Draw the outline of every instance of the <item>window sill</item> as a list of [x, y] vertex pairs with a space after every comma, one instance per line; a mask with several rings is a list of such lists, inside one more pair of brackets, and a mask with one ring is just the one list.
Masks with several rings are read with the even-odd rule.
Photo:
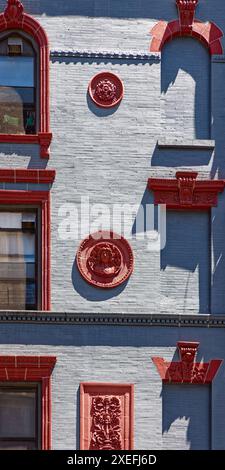
[[215, 140], [210, 140], [196, 139], [190, 140], [192, 139], [171, 139], [161, 138], [157, 140], [158, 148], [160, 148], [189, 149], [214, 149], [215, 147]]
[[49, 158], [50, 154], [50, 150], [49, 149], [52, 139], [52, 133], [44, 132], [40, 132], [37, 134], [0, 134], [0, 143], [6, 143], [33, 144], [39, 144], [40, 146], [40, 157], [43, 158]]

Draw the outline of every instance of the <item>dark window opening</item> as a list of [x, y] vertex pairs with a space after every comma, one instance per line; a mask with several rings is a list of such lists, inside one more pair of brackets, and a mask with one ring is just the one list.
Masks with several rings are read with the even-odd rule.
[[9, 386], [0, 385], [0, 450], [31, 450], [40, 448], [40, 424], [39, 399], [38, 386], [33, 385], [18, 386], [13, 384]]

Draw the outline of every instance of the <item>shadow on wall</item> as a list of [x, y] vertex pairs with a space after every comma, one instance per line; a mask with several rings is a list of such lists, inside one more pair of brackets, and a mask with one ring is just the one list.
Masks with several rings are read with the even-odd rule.
[[130, 281], [128, 280], [121, 285], [112, 289], [108, 289], [96, 288], [92, 286], [83, 279], [78, 270], [76, 260], [75, 260], [73, 265], [72, 272], [72, 283], [74, 288], [77, 292], [80, 295], [84, 298], [89, 301], [96, 302], [96, 301], [100, 302], [108, 300], [121, 294], [121, 292], [125, 289], [127, 284]]
[[213, 254], [212, 259], [213, 266], [212, 273], [212, 283], [211, 294], [212, 310], [214, 314], [224, 314], [225, 296], [225, 291], [224, 287], [225, 283], [225, 246], [224, 241], [223, 228], [225, 225], [225, 191], [219, 197], [218, 207], [212, 209], [211, 214], [212, 226], [211, 224], [212, 236], [212, 250]]
[[109, 116], [115, 113], [118, 109], [120, 105], [120, 102], [117, 106], [110, 108], [102, 108], [97, 106], [92, 100], [89, 94], [89, 92], [87, 92], [86, 97], [87, 101], [87, 105], [90, 111], [98, 117], [104, 118]]
[[192, 38], [183, 37], [175, 39], [164, 46], [162, 51], [161, 72], [161, 122], [164, 133], [172, 137], [176, 136], [200, 139], [210, 139], [210, 56], [208, 50], [198, 41]]
[[[132, 235], [135, 235], [141, 233], [145, 233], [149, 230], [157, 229], [157, 213], [158, 209], [157, 206], [154, 206], [154, 198], [153, 193], [148, 190], [148, 188], [146, 188], [144, 193], [132, 227]], [[150, 211], [152, 210], [150, 209], [154, 207], [154, 213]]]
[[44, 159], [40, 157], [40, 149], [39, 145], [25, 144], [20, 144], [0, 143], [0, 150], [1, 166], [3, 167], [5, 161], [7, 166], [9, 166], [9, 161], [12, 166], [21, 167], [21, 158], [18, 163], [18, 157], [24, 157], [24, 162], [23, 166], [27, 166], [28, 169], [45, 169], [48, 164], [48, 159]]
[[163, 450], [189, 449], [192, 450], [209, 450], [210, 448], [210, 388], [206, 385], [170, 384], [164, 384], [162, 390], [162, 408], [163, 412], [162, 429]]
[[157, 143], [152, 156], [151, 162], [151, 166], [167, 167], [171, 168], [172, 167], [191, 167], [191, 168], [199, 166], [205, 166], [209, 165], [210, 161], [214, 155], [213, 150], [208, 150], [206, 149], [202, 150], [196, 149], [198, 150], [192, 149], [176, 149], [174, 148], [170, 149], [162, 148], [164, 149], [158, 148]]
[[207, 211], [201, 212], [167, 211], [167, 225], [166, 246], [161, 252], [161, 268], [162, 272], [161, 283], [161, 288], [163, 296], [167, 299], [167, 309], [178, 303], [184, 314], [199, 309], [199, 313], [206, 314], [210, 314], [210, 241], [210, 228], [209, 215]]
[[[24, 7], [28, 13], [35, 14], [45, 14], [49, 16], [67, 16], [65, 15], [80, 16], [107, 17], [122, 18], [161, 18], [163, 14], [165, 19], [169, 20], [177, 17], [176, 8], [172, 1], [168, 1], [165, 9], [158, 0], [110, 0], [57, 0], [54, 4], [54, 8], [52, 8], [52, 1], [44, 0], [23, 0]], [[2, 10], [5, 6], [5, 0], [0, 0], [0, 7]]]

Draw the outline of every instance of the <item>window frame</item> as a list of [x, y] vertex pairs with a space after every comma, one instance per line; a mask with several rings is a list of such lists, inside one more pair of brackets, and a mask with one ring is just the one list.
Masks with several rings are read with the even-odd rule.
[[40, 145], [40, 158], [49, 158], [50, 153], [49, 149], [52, 138], [52, 134], [50, 130], [49, 92], [49, 45], [47, 36], [44, 30], [38, 21], [31, 16], [25, 13], [22, 3], [18, 0], [16, 5], [8, 3], [3, 13], [0, 14], [0, 33], [7, 33], [13, 30], [19, 34], [25, 33], [30, 38], [30, 42], [36, 44], [39, 52], [39, 64], [37, 72], [39, 83], [39, 120], [37, 120], [38, 128], [36, 134], [24, 134], [20, 135], [14, 134], [0, 134], [0, 143], [35, 143]]
[[41, 286], [37, 286], [37, 291], [40, 292], [40, 305], [37, 305], [37, 309], [49, 311], [51, 307], [50, 296], [50, 195], [48, 191], [22, 191], [0, 190], [0, 206], [13, 206], [14, 209], [17, 206], [31, 206], [32, 208], [36, 205], [40, 212], [39, 225], [41, 229], [40, 243], [41, 245], [41, 252], [38, 261], [38, 271], [41, 272]]
[[[14, 29], [9, 30], [2, 32], [0, 28], [0, 43], [3, 42], [12, 36], [17, 36], [26, 41], [30, 45], [33, 50], [33, 56], [24, 54], [14, 57], [33, 57], [34, 62], [33, 66], [34, 80], [34, 93], [35, 115], [35, 132], [34, 134], [0, 134], [0, 143], [2, 139], [6, 139], [8, 135], [13, 139], [18, 137], [23, 140], [24, 136], [31, 136], [35, 141], [39, 129], [40, 123], [40, 78], [39, 74], [40, 66], [40, 54], [39, 48], [36, 41], [30, 36], [22, 30]], [[11, 57], [10, 55], [5, 57]]]
[[[0, 204], [0, 214], [4, 212], [21, 213], [35, 213], [36, 217], [35, 240], [35, 274], [34, 279], [36, 288], [35, 289], [35, 302], [36, 308], [32, 310], [38, 310], [41, 304], [40, 279], [41, 269], [41, 244], [40, 227], [41, 223], [40, 208], [37, 206], [18, 206], [20, 205], [14, 206], [9, 206]], [[18, 231], [23, 233], [23, 230], [11, 229], [0, 229], [0, 234], [2, 231], [11, 233]], [[26, 311], [31, 311], [32, 309], [25, 308]], [[2, 310], [0, 303], [0, 311]]]
[[17, 382], [22, 385], [33, 383], [40, 384], [41, 408], [41, 450], [51, 450], [51, 376], [56, 363], [56, 356], [0, 356], [0, 384], [3, 383], [9, 384]]
[[10, 441], [11, 442], [15, 441], [23, 442], [35, 442], [36, 450], [40, 450], [41, 448], [41, 394], [40, 383], [31, 382], [27, 383], [23, 382], [24, 383], [10, 382], [11, 383], [4, 382], [0, 382], [0, 391], [4, 390], [7, 394], [7, 391], [34, 391], [35, 393], [35, 438], [25, 437], [0, 437], [0, 444], [6, 442]]

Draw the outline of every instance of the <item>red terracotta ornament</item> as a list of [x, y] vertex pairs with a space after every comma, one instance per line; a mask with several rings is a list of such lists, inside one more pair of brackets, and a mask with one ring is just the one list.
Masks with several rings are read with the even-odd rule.
[[194, 172], [180, 171], [176, 173], [176, 179], [163, 179], [149, 178], [148, 183], [148, 188], [154, 192], [154, 204], [166, 204], [168, 209], [184, 209], [199, 210], [209, 209], [217, 204], [218, 193], [223, 191], [225, 184], [224, 180], [202, 180], [198, 181], [196, 180], [198, 173]]
[[27, 35], [32, 37], [37, 44], [39, 49], [39, 84], [40, 88], [39, 113], [39, 127], [36, 134], [0, 134], [0, 143], [6, 142], [9, 143], [19, 143], [23, 144], [34, 143], [40, 145], [40, 154], [41, 158], [49, 158], [50, 152], [49, 148], [52, 140], [52, 134], [50, 130], [49, 92], [49, 48], [47, 35], [38, 21], [31, 16], [25, 13], [23, 5], [20, 0], [8, 0], [4, 12], [0, 14], [0, 34], [14, 29], [25, 32]]
[[198, 3], [198, 0], [176, 0], [177, 7], [179, 12], [179, 16], [181, 28], [184, 33], [189, 31], [192, 27], [193, 22], [196, 8]]
[[24, 12], [24, 8], [22, 2], [21, 4], [20, 0], [8, 0], [7, 5], [5, 11], [5, 17], [8, 22], [19, 21], [21, 21]]
[[90, 82], [88, 88], [90, 96], [97, 106], [105, 108], [110, 108], [115, 106], [119, 104], [123, 97], [124, 93], [124, 88], [123, 83], [119, 77], [113, 73], [109, 72], [101, 72], [94, 76]]
[[178, 342], [177, 344], [180, 356], [180, 362], [166, 362], [162, 357], [152, 357], [152, 361], [156, 366], [163, 383], [176, 383], [199, 384], [211, 384], [223, 360], [216, 359], [206, 363], [203, 362], [199, 363], [195, 362], [196, 353], [199, 346], [199, 342]]
[[80, 448], [83, 450], [129, 450], [133, 449], [133, 423], [134, 391], [134, 385], [124, 384], [96, 383], [81, 383], [80, 388]]
[[56, 357], [48, 356], [0, 356], [0, 381], [8, 384], [11, 382], [21, 382], [23, 383], [36, 382], [40, 383], [41, 393], [41, 450], [51, 450], [51, 377], [56, 361]]
[[195, 10], [199, 0], [176, 0], [179, 16], [179, 20], [176, 19], [169, 22], [165, 21], [159, 21], [150, 31], [152, 38], [150, 49], [151, 52], [160, 52], [166, 42], [178, 37], [187, 36], [193, 37], [201, 41], [208, 48], [210, 55], [216, 54], [220, 55], [223, 54], [223, 49], [221, 39], [223, 37], [223, 33], [214, 22], [208, 22], [204, 23], [199, 20], [195, 19]]
[[80, 273], [85, 280], [96, 287], [103, 288], [113, 288], [118, 286], [127, 280], [133, 272], [134, 260], [132, 249], [127, 241], [122, 237], [112, 232], [106, 231], [99, 231], [84, 239], [79, 248], [76, 256], [77, 264]]
[[53, 184], [55, 178], [55, 174], [56, 174], [55, 170], [32, 169], [8, 168], [0, 168], [0, 182], [9, 183], [23, 183], [46, 184]]

